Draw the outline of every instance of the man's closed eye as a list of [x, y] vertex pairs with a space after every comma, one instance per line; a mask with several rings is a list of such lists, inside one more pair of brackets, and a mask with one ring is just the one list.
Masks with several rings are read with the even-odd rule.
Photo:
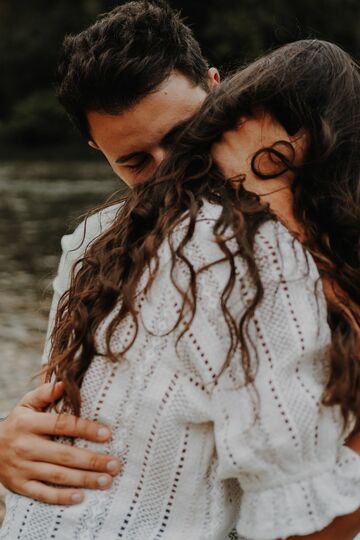
[[144, 155], [142, 158], [137, 161], [130, 164], [126, 164], [125, 167], [129, 169], [137, 171], [137, 172], [141, 172], [148, 164], [150, 160], [150, 158], [148, 155]]

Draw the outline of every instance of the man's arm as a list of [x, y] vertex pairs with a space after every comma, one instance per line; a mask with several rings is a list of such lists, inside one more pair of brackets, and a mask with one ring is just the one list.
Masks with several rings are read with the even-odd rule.
[[[53, 384], [49, 383], [40, 385], [35, 391], [27, 393], [6, 419], [0, 423], [0, 482], [8, 489], [22, 495], [51, 504], [75, 504], [83, 500], [83, 494], [79, 488], [108, 489], [112, 483], [112, 477], [120, 472], [121, 464], [119, 460], [111, 456], [92, 452], [84, 449], [68, 446], [52, 441], [49, 437], [56, 435], [82, 438], [94, 442], [107, 442], [112, 436], [108, 428], [95, 422], [84, 420], [71, 415], [58, 415], [41, 411], [56, 397], [60, 397], [63, 390], [63, 383], [58, 383], [53, 391]], [[47, 486], [46, 481], [60, 486], [59, 488]]]
[[[108, 489], [111, 485], [113, 476], [120, 472], [121, 464], [117, 458], [83, 449], [61, 444], [51, 440], [51, 436], [58, 435], [84, 439], [95, 442], [107, 442], [111, 436], [110, 429], [99, 433], [99, 429], [105, 429], [105, 426], [70, 415], [58, 415], [42, 411], [56, 398], [60, 397], [63, 390], [62, 383], [58, 383], [52, 395], [53, 383], [39, 385], [37, 389], [27, 394], [13, 410], [4, 422], [0, 422], [0, 482], [8, 489], [22, 495], [51, 504], [74, 504], [82, 500], [72, 500], [72, 495], [83, 496], [79, 488]], [[71, 270], [76, 261], [83, 256], [86, 246], [104, 230], [114, 219], [118, 206], [114, 206], [101, 213], [95, 214], [77, 228], [73, 234], [64, 236], [62, 240], [63, 251], [54, 285], [54, 294], [50, 314], [47, 334], [42, 362], [47, 363], [50, 350], [50, 338], [58, 302], [63, 293], [69, 287]], [[46, 481], [60, 486], [59, 488], [47, 486]], [[44, 383], [44, 374], [40, 382]]]

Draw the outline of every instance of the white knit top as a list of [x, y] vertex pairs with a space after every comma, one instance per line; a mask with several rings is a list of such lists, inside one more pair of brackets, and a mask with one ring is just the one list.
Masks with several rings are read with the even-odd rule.
[[[178, 317], [180, 298], [170, 279], [170, 253], [167, 241], [160, 249], [160, 270], [147, 297], [141, 291], [145, 278], [141, 281], [136, 299], [139, 316], [139, 331], [135, 342], [123, 361], [114, 365], [97, 355], [87, 372], [81, 389], [83, 417], [99, 421], [111, 427], [114, 437], [108, 445], [75, 440], [76, 446], [116, 455], [124, 461], [124, 468], [108, 491], [85, 490], [85, 499], [81, 504], [69, 507], [48, 505], [11, 493], [7, 498], [6, 518], [0, 534], [0, 540], [94, 540], [221, 540], [241, 538], [256, 540], [270, 540], [308, 534], [322, 529], [337, 516], [353, 512], [360, 506], [360, 456], [343, 445], [339, 409], [321, 406], [320, 400], [327, 378], [327, 351], [330, 341], [326, 304], [317, 268], [312, 258], [279, 222], [267, 222], [256, 233], [256, 256], [265, 292], [249, 326], [250, 361], [258, 365], [255, 381], [259, 402], [250, 387], [242, 385], [243, 377], [240, 358], [234, 358], [214, 386], [215, 375], [221, 371], [229, 345], [228, 329], [220, 304], [220, 296], [229, 274], [229, 264], [223, 261], [198, 275], [196, 316], [175, 350], [176, 338], [182, 327], [170, 333]], [[55, 292], [53, 311], [59, 297], [68, 286], [70, 269], [92, 239], [114, 220], [116, 206], [88, 220], [84, 244], [80, 245], [83, 235], [83, 225], [62, 240], [63, 254], [54, 286]], [[222, 258], [223, 254], [213, 239], [212, 227], [221, 207], [205, 203], [199, 214], [194, 236], [185, 250], [196, 269]], [[244, 260], [236, 256], [236, 284], [229, 303], [233, 317], [239, 321], [251, 296], [252, 287]], [[133, 324], [129, 317], [116, 329], [112, 342], [113, 351], [121, 350], [132, 335]], [[96, 338], [100, 353], [105, 350], [104, 332], [115, 311], [98, 328]], [[187, 281], [186, 268], [182, 266], [176, 274], [176, 280], [185, 288]], [[180, 227], [172, 240], [182, 237]], [[259, 417], [255, 422], [254, 411], [257, 407]], [[236, 249], [231, 240], [228, 247]]]

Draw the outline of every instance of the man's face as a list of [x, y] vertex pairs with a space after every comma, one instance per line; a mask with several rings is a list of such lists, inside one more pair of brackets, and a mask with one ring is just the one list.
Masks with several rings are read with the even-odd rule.
[[[124, 180], [129, 187], [149, 178], [165, 157], [168, 151], [167, 146], [172, 133], [178, 126], [188, 119], [199, 109], [207, 94], [205, 90], [199, 86], [194, 86], [187, 77], [175, 71], [154, 92], [147, 95], [133, 107], [117, 115], [95, 112], [89, 112], [87, 116], [92, 138], [89, 144], [103, 153], [116, 174]], [[213, 68], [209, 72], [209, 89], [219, 81], [218, 71]]]

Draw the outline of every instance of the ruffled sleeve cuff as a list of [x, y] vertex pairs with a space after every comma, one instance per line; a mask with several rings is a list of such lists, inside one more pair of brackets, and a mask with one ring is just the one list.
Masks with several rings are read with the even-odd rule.
[[255, 540], [267, 540], [284, 539], [293, 535], [306, 535], [322, 530], [333, 521], [336, 517], [352, 513], [360, 507], [360, 456], [349, 448], [343, 446], [341, 456], [332, 470], [326, 470], [307, 478], [265, 489], [253, 491], [245, 490], [242, 499], [239, 519], [237, 525], [238, 534], [248, 539]]

